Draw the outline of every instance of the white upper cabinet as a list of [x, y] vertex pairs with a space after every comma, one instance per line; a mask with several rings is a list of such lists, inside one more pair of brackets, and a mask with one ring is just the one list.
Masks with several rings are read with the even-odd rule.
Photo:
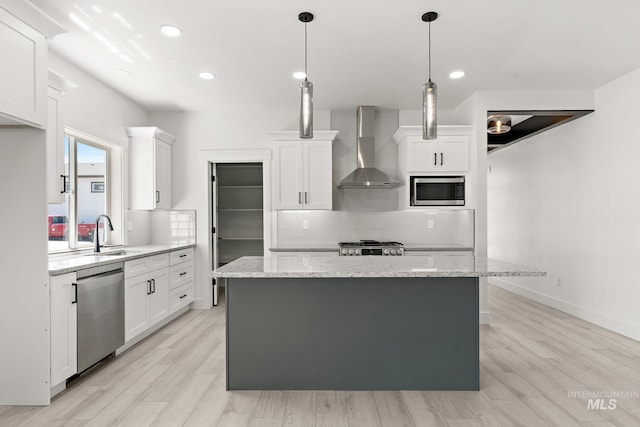
[[338, 131], [315, 131], [313, 139], [300, 139], [297, 132], [274, 132], [268, 133], [274, 141], [273, 148], [274, 153], [273, 162], [273, 210], [332, 210], [332, 142]]
[[438, 138], [434, 140], [422, 140], [422, 128], [418, 126], [403, 126], [395, 133], [394, 138], [399, 145], [399, 168], [400, 172], [421, 173], [447, 172], [445, 173], [467, 173], [469, 168], [470, 137], [472, 128], [468, 126], [444, 126], [438, 127]]
[[[15, 2], [9, 6], [0, 6], [0, 57], [4, 59], [0, 72], [0, 125], [27, 125], [40, 128], [45, 128], [47, 124], [47, 48], [45, 35], [51, 38], [62, 29], [43, 16], [32, 6], [26, 2]], [[42, 28], [41, 33], [33, 28]], [[21, 16], [24, 20], [16, 17]]]
[[60, 204], [64, 203], [65, 183], [64, 152], [64, 95], [59, 91], [49, 86], [48, 91], [48, 107], [46, 137], [46, 154], [47, 162], [46, 166], [47, 174], [47, 202], [51, 204]]
[[130, 143], [129, 148], [130, 157], [129, 164], [129, 185], [130, 209], [141, 209], [145, 210], [162, 209], [171, 209], [171, 167], [172, 145], [175, 140], [173, 136], [156, 127], [131, 127], [127, 129]]

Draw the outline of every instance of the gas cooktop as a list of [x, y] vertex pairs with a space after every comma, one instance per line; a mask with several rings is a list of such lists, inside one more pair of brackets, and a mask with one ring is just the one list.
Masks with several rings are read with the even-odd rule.
[[358, 242], [340, 242], [339, 245], [340, 248], [339, 253], [340, 256], [355, 256], [370, 255], [393, 256], [403, 255], [404, 251], [402, 243], [396, 242], [381, 242], [374, 240], [361, 240]]

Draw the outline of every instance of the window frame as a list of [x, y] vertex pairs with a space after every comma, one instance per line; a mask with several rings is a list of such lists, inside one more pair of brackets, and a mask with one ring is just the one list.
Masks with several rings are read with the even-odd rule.
[[70, 252], [84, 250], [91, 248], [91, 242], [78, 242], [77, 230], [78, 226], [78, 190], [77, 149], [79, 143], [105, 151], [105, 169], [104, 180], [105, 214], [109, 215], [114, 226], [114, 231], [112, 232], [105, 228], [105, 242], [111, 245], [121, 245], [124, 240], [123, 225], [124, 206], [122, 202], [124, 194], [122, 186], [124, 166], [123, 155], [123, 147], [69, 127], [65, 127], [64, 134], [69, 140], [69, 183], [68, 200], [69, 204], [68, 221], [68, 229], [76, 231], [67, 233], [67, 247], [63, 249], [49, 249], [50, 254]]

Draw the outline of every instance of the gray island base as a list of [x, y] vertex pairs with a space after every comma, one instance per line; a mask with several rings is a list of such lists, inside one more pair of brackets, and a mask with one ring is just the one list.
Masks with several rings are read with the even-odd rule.
[[507, 271], [508, 264], [490, 261], [501, 268], [492, 271], [472, 256], [461, 264], [461, 258], [436, 260], [416, 256], [382, 260], [378, 257], [293, 257], [244, 257], [215, 271], [213, 276], [226, 278], [227, 389], [231, 390], [250, 389], [269, 390], [305, 389], [320, 390], [479, 390], [478, 277], [490, 275], [545, 275], [517, 265]]

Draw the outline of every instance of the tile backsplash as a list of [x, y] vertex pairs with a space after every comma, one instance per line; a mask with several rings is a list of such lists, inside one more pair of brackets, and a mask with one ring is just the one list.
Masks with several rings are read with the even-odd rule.
[[[369, 239], [384, 241], [398, 241], [407, 246], [436, 245], [444, 245], [474, 247], [474, 209], [453, 210], [439, 209], [427, 210], [366, 212], [362, 211], [277, 211], [277, 241], [275, 246], [281, 248], [292, 247], [335, 247], [339, 242]], [[308, 229], [304, 229], [304, 225], [308, 225]]]
[[169, 211], [165, 210], [148, 211], [144, 210], [129, 210], [125, 212], [126, 236], [126, 245], [131, 246], [135, 246], [149, 244], [196, 244], [196, 212], [192, 210]]

